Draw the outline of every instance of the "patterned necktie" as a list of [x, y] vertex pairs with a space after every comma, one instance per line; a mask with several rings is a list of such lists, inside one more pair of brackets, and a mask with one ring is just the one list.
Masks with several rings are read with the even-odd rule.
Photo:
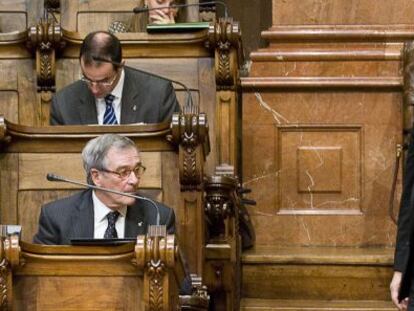
[[106, 239], [111, 239], [116, 238], [118, 237], [116, 229], [115, 224], [119, 215], [119, 212], [115, 211], [107, 214], [108, 224], [108, 226], [105, 232], [104, 237]]
[[113, 103], [115, 96], [111, 94], [108, 94], [105, 98], [106, 108], [103, 119], [103, 124], [107, 124], [111, 125], [112, 124], [118, 124], [113, 106]]

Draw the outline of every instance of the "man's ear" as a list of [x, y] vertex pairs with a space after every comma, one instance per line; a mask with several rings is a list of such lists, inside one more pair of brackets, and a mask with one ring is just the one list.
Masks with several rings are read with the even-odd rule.
[[93, 169], [90, 170], [90, 175], [93, 182], [96, 186], [100, 186], [100, 179], [101, 175], [99, 171], [98, 170], [93, 168]]

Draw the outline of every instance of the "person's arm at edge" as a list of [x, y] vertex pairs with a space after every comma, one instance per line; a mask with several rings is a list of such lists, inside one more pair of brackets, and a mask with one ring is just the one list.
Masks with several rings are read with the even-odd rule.
[[163, 93], [164, 95], [161, 101], [160, 106], [160, 110], [159, 120], [164, 121], [170, 120], [172, 117], [173, 113], [182, 111], [176, 97], [176, 94], [173, 87], [171, 83], [167, 83], [166, 86], [165, 90]]
[[173, 209], [171, 208], [169, 208], [169, 213], [167, 216], [167, 218], [165, 224], [167, 228], [167, 233], [170, 234], [175, 234], [175, 213]]
[[47, 212], [47, 208], [43, 207], [42, 206], [41, 212], [39, 218], [39, 224], [38, 231], [33, 238], [33, 243], [38, 244], [54, 245], [58, 245], [59, 244], [57, 234], [57, 230], [53, 228], [53, 224], [50, 217]]
[[393, 277], [391, 282], [390, 285], [390, 289], [391, 297], [392, 301], [399, 310], [406, 310], [408, 305], [408, 297], [405, 298], [400, 302], [398, 298], [401, 285], [402, 277], [402, 272], [398, 271], [394, 271]]
[[52, 101], [50, 111], [50, 117], [49, 121], [50, 125], [64, 125], [64, 124], [61, 117], [60, 111], [58, 108], [58, 101], [57, 96], [55, 93], [52, 98]]
[[413, 128], [410, 139], [410, 143], [408, 148], [405, 171], [403, 192], [401, 198], [400, 210], [398, 219], [397, 236], [394, 259], [394, 274], [390, 286], [391, 296], [392, 300], [397, 307], [402, 311], [407, 303], [407, 299], [403, 299], [401, 303], [398, 300], [398, 294], [401, 287], [402, 277], [410, 251], [410, 236], [411, 232], [410, 228], [411, 224], [410, 220], [411, 212], [412, 188], [414, 184], [414, 128]]

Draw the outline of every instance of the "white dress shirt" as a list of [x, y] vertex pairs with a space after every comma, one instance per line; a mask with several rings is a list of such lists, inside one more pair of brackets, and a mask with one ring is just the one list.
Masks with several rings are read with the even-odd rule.
[[[124, 86], [125, 74], [124, 69], [121, 69], [121, 75], [119, 80], [117, 84], [111, 93], [114, 97], [113, 103], [112, 103], [118, 124], [120, 124], [121, 110], [121, 103], [123, 87]], [[106, 103], [104, 98], [97, 98], [95, 99], [97, 114], [98, 124], [101, 125], [103, 124], [104, 115], [106, 108]]]
[[[94, 207], [94, 239], [102, 239], [108, 226], [107, 214], [114, 211], [104, 205], [100, 199], [96, 196], [95, 191], [93, 191], [92, 196], [93, 203]], [[118, 238], [124, 238], [125, 234], [125, 223], [127, 208], [126, 206], [118, 210], [120, 214], [117, 219], [115, 226], [117, 232]]]

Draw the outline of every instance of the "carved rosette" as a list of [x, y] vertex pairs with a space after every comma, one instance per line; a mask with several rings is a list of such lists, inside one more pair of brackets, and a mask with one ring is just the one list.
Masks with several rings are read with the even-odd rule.
[[31, 49], [35, 50], [36, 56], [37, 86], [38, 92], [46, 91], [55, 91], [55, 73], [56, 69], [55, 65], [56, 51], [61, 48], [62, 48], [64, 43], [62, 39], [62, 35], [60, 26], [49, 20], [42, 20], [35, 26], [30, 28], [28, 45]]
[[175, 144], [179, 146], [180, 179], [181, 189], [183, 191], [192, 191], [200, 189], [203, 181], [203, 163], [210, 150], [207, 119], [205, 113], [201, 113], [197, 115], [193, 114], [174, 114], [172, 121], [172, 133], [170, 140]]
[[218, 22], [211, 26], [209, 32], [209, 38], [207, 43], [208, 47], [215, 49], [215, 60], [216, 84], [218, 90], [234, 90], [236, 86], [238, 77], [238, 61], [242, 58], [240, 54], [241, 36], [239, 25], [230, 18], [221, 18]]
[[137, 267], [144, 270], [144, 297], [145, 303], [148, 307], [148, 310], [160, 311], [165, 310], [165, 306], [169, 304], [168, 289], [168, 276], [166, 273], [167, 269], [173, 268], [176, 262], [176, 256], [177, 248], [175, 238], [172, 234], [167, 236], [157, 236], [153, 237], [147, 236], [138, 236], [135, 250], [136, 256]]

